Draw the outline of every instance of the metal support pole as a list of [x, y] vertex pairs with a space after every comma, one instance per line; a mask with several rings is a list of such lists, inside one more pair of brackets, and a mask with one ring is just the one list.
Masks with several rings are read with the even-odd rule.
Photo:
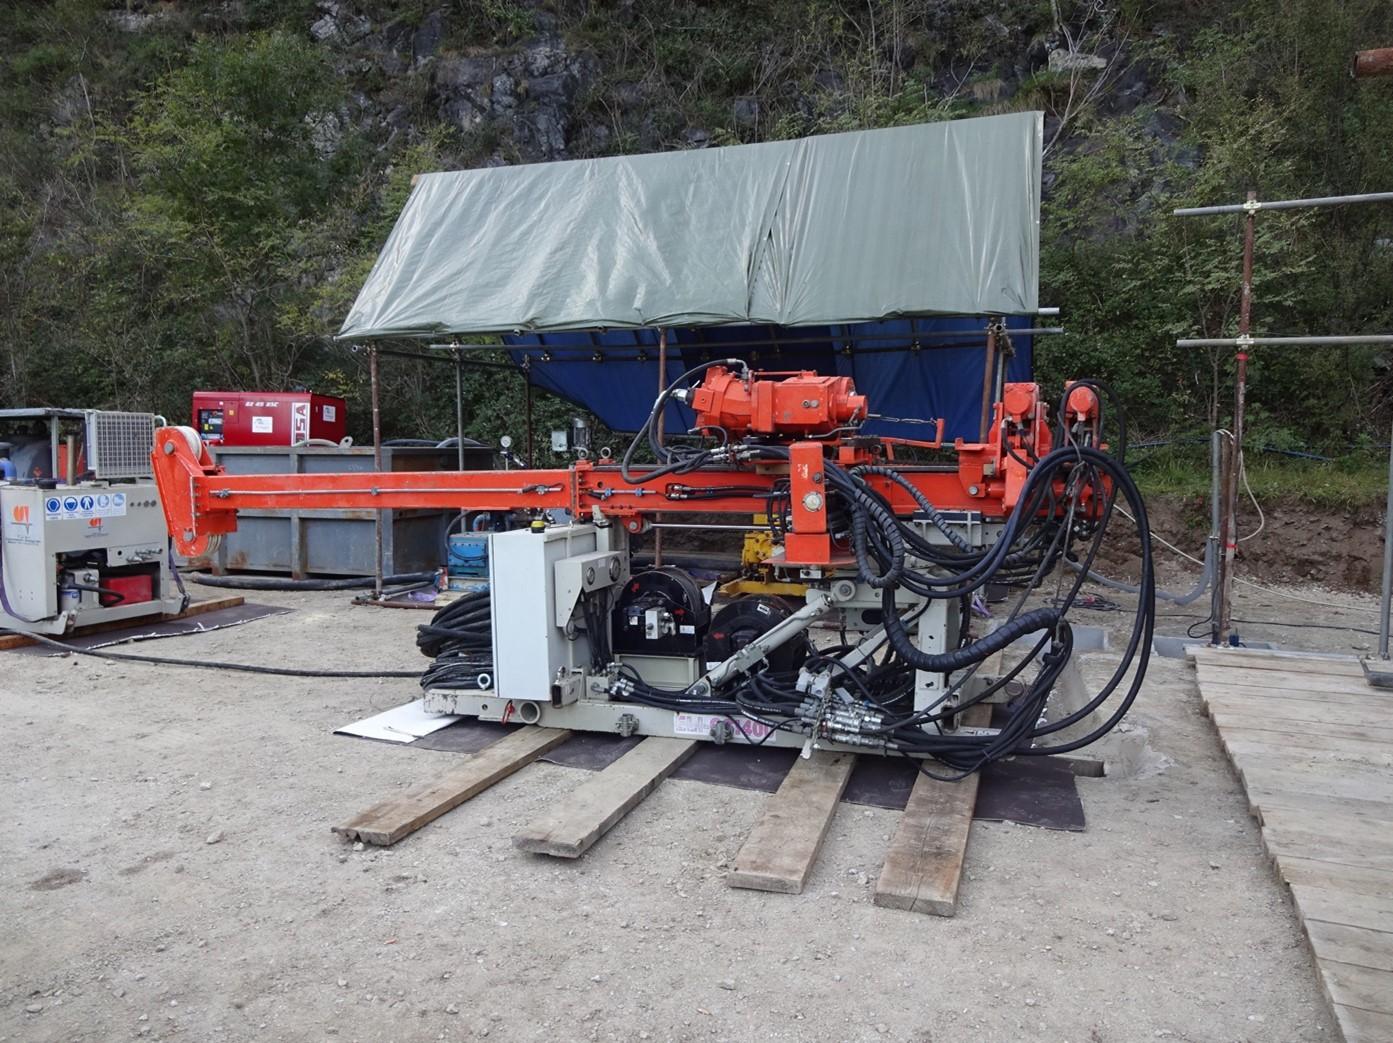
[[1318, 346], [1393, 345], [1393, 335], [1383, 334], [1355, 335], [1287, 336], [1264, 336], [1240, 338], [1185, 338], [1176, 340], [1176, 346], [1181, 348], [1220, 347], [1243, 347], [1266, 346], [1278, 347], [1293, 346]]
[[1220, 576], [1222, 553], [1222, 514], [1221, 491], [1224, 462], [1224, 447], [1223, 436], [1217, 429], [1211, 436], [1210, 530], [1206, 543], [1207, 580], [1211, 583], [1210, 602], [1211, 640], [1214, 640], [1213, 628], [1220, 615]]
[[455, 355], [455, 384], [457, 439], [457, 468], [461, 471], [465, 470], [464, 433], [463, 388], [462, 383], [463, 367], [461, 357], [457, 351]]
[[[1236, 368], [1232, 435], [1233, 439], [1228, 461], [1223, 500], [1224, 539], [1219, 572], [1219, 611], [1216, 619], [1212, 621], [1211, 641], [1219, 646], [1228, 642], [1231, 628], [1233, 572], [1234, 558], [1237, 546], [1237, 500], [1239, 475], [1243, 467], [1244, 421], [1248, 354], [1246, 344], [1240, 344], [1236, 356]], [[1242, 279], [1239, 321], [1239, 337], [1245, 340], [1250, 335], [1256, 210], [1250, 207], [1245, 214]], [[1256, 191], [1249, 190], [1248, 197], [1249, 202], [1257, 201]]]
[[534, 465], [533, 428], [533, 387], [529, 370], [524, 369], [524, 377], [526, 382], [525, 395], [525, 427], [527, 468], [531, 469]]
[[1384, 532], [1384, 551], [1380, 611], [1379, 658], [1386, 661], [1390, 659], [1390, 610], [1393, 606], [1393, 444], [1390, 448], [1389, 479], [1389, 487], [1385, 513]]
[[1189, 208], [1180, 208], [1173, 210], [1173, 216], [1208, 216], [1226, 214], [1252, 213], [1257, 210], [1280, 210], [1379, 202], [1393, 202], [1393, 192], [1385, 192], [1274, 201], [1258, 201], [1255, 192], [1249, 192], [1247, 203]]
[[990, 320], [987, 327], [979, 434], [979, 442], [986, 442], [991, 421], [992, 399], [995, 377], [996, 335], [996, 324]]
[[[465, 471], [464, 426], [463, 395], [463, 354], [455, 350], [454, 357], [455, 394], [457, 436], [457, 470]], [[458, 515], [462, 532], [465, 528], [466, 512], [461, 510]], [[448, 567], [449, 552], [447, 545], [446, 554]]]
[[[374, 456], [374, 472], [382, 472], [382, 459], [379, 369], [377, 348], [373, 346], [370, 350], [370, 369], [372, 424]], [[384, 537], [382, 511], [375, 511], [375, 553], [374, 598], [380, 600], [382, 596], [384, 575], [383, 546]]]
[[[661, 396], [667, 385], [667, 331], [665, 327], [659, 327], [658, 377], [658, 395]], [[663, 538], [661, 529], [656, 529], [653, 534], [654, 566], [661, 568], [663, 564]], [[657, 442], [660, 448], [663, 444], [665, 429], [665, 408], [657, 413], [655, 429]], [[655, 520], [661, 521], [661, 514], [655, 514]]]

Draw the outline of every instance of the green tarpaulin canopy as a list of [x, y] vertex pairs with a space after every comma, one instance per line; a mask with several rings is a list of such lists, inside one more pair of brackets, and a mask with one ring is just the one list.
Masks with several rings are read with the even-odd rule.
[[1037, 309], [1042, 114], [1017, 114], [720, 148], [428, 174], [420, 177], [338, 336], [344, 338], [731, 324], [807, 325], [938, 314], [1026, 314]]

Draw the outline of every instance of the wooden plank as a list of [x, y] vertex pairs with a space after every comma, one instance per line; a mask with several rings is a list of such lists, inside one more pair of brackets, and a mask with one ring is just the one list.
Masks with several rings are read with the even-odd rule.
[[1320, 703], [1361, 706], [1368, 708], [1371, 714], [1393, 715], [1393, 691], [1368, 687], [1359, 682], [1362, 690], [1352, 681], [1348, 684], [1338, 683], [1328, 679], [1314, 678], [1307, 681], [1282, 677], [1281, 685], [1272, 687], [1251, 683], [1251, 679], [1217, 679], [1202, 673], [1198, 679], [1202, 694], [1207, 698], [1215, 694], [1224, 693], [1274, 699], [1293, 699]]
[[1251, 679], [1218, 679], [1202, 674], [1198, 679], [1202, 694], [1206, 697], [1218, 693], [1225, 693], [1275, 699], [1293, 699], [1327, 704], [1332, 703], [1367, 707], [1371, 714], [1393, 715], [1393, 691], [1363, 686], [1356, 688], [1353, 680], [1348, 684], [1317, 678], [1306, 681], [1283, 678], [1281, 685], [1272, 687], [1251, 683]]
[[1318, 685], [1343, 686], [1355, 692], [1361, 689], [1369, 690], [1362, 667], [1354, 671], [1329, 672], [1319, 668], [1319, 664], [1304, 662], [1290, 662], [1282, 669], [1265, 669], [1253, 668], [1246, 665], [1222, 665], [1198, 659], [1194, 665], [1197, 673], [1218, 680], [1224, 680], [1228, 683], [1249, 684], [1267, 687], [1285, 685], [1293, 677], [1308, 685]]
[[389, 846], [510, 775], [565, 741], [571, 734], [566, 730], [526, 726], [509, 734], [467, 758], [459, 765], [433, 781], [374, 805], [332, 830], [348, 838], [380, 846]]
[[1317, 966], [1321, 972], [1331, 1003], [1379, 1013], [1393, 1015], [1393, 972], [1385, 971], [1329, 960], [1317, 960]]
[[1363, 677], [1363, 667], [1356, 657], [1327, 655], [1300, 652], [1280, 653], [1268, 650], [1252, 650], [1212, 649], [1205, 646], [1192, 646], [1188, 654], [1196, 663], [1238, 669], [1272, 670], [1285, 672], [1306, 671], [1331, 675]]
[[761, 816], [740, 850], [727, 880], [728, 886], [795, 894], [801, 892], [826, 835], [855, 762], [855, 754], [815, 750], [810, 757], [797, 759], [780, 787], [768, 800]]
[[696, 750], [698, 741], [658, 737], [648, 737], [611, 764], [588, 779], [555, 805], [546, 814], [512, 838], [514, 845], [522, 850], [557, 857], [578, 858]]
[[1344, 834], [1336, 832], [1320, 832], [1286, 827], [1270, 823], [1263, 827], [1262, 836], [1265, 847], [1278, 859], [1286, 855], [1307, 858], [1320, 858], [1348, 865], [1393, 872], [1393, 841], [1379, 839], [1362, 830], [1354, 834]]
[[1350, 866], [1328, 860], [1287, 857], [1280, 858], [1277, 868], [1279, 874], [1286, 883], [1377, 898], [1385, 898], [1393, 893], [1393, 872]]
[[1378, 718], [1371, 718], [1369, 711], [1364, 708], [1291, 699], [1279, 700], [1222, 693], [1209, 696], [1206, 701], [1211, 713], [1252, 712], [1264, 713], [1272, 719], [1294, 722], [1330, 723], [1360, 728]]
[[1385, 768], [1393, 768], [1393, 744], [1380, 740], [1293, 733], [1283, 734], [1238, 728], [1227, 728], [1221, 734], [1221, 739], [1231, 755], [1271, 755], [1275, 753], [1299, 751], [1302, 757], [1323, 761], [1352, 760]]
[[1343, 768], [1338, 772], [1314, 769], [1298, 763], [1283, 763], [1271, 758], [1244, 758], [1241, 763], [1235, 765], [1246, 788], [1251, 787], [1277, 792], [1294, 792], [1384, 802], [1393, 801], [1393, 777], [1351, 768]]
[[[1263, 825], [1281, 828], [1296, 828], [1311, 831], [1320, 826], [1328, 834], [1344, 836], [1366, 835], [1381, 843], [1383, 837], [1393, 837], [1393, 804], [1362, 802], [1357, 808], [1354, 801], [1325, 798], [1309, 798], [1306, 794], [1267, 794], [1260, 800], [1249, 797]], [[1377, 813], [1366, 813], [1365, 807], [1379, 809]], [[1316, 802], [1322, 799], [1331, 802], [1325, 806]]]
[[1377, 970], [1393, 972], [1393, 934], [1385, 932], [1308, 919], [1306, 929], [1313, 952], [1318, 959], [1357, 965]]
[[[228, 595], [191, 603], [182, 613], [167, 613], [153, 616], [110, 621], [78, 628], [70, 634], [60, 635], [43, 635], [58, 640], [130, 628], [137, 628], [159, 622], [169, 622], [194, 617], [222, 609], [240, 606], [246, 602], [243, 595]], [[38, 643], [26, 634], [15, 634], [0, 635], [0, 651], [33, 645]]]
[[1393, 896], [1378, 896], [1358, 895], [1344, 891], [1293, 884], [1291, 888], [1292, 895], [1302, 918], [1385, 932], [1393, 932]]
[[1393, 1038], [1393, 1015], [1386, 1014], [1349, 1007], [1339, 1004], [1332, 1004], [1341, 1033], [1346, 1043], [1386, 1043]]
[[[875, 905], [943, 916], [955, 916], [957, 898], [979, 783], [977, 772], [958, 782], [943, 782], [919, 774], [885, 858], [873, 899]], [[990, 709], [979, 705], [963, 713], [965, 725], [982, 726], [990, 721]]]
[[[1372, 725], [1356, 726], [1337, 724], [1324, 721], [1294, 721], [1276, 718], [1271, 715], [1251, 710], [1223, 710], [1210, 707], [1210, 717], [1221, 732], [1232, 729], [1248, 732], [1261, 731], [1299, 737], [1310, 734], [1323, 736], [1362, 739], [1393, 745], [1393, 725], [1384, 727]], [[1299, 745], [1292, 741], [1291, 746]]]
[[1260, 685], [1264, 688], [1288, 685], [1293, 677], [1305, 685], [1327, 685], [1334, 689], [1346, 688], [1356, 691], [1361, 688], [1368, 688], [1368, 682], [1364, 680], [1364, 668], [1360, 667], [1357, 671], [1342, 671], [1330, 673], [1307, 661], [1288, 662], [1282, 670], [1253, 670], [1249, 668], [1224, 666], [1204, 660], [1196, 660], [1195, 672], [1216, 681], [1222, 680], [1230, 684]]

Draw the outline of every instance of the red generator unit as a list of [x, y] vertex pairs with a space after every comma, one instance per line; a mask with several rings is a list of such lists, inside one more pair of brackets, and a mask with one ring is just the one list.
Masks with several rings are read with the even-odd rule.
[[205, 443], [232, 446], [291, 446], [313, 438], [337, 443], [346, 436], [346, 402], [340, 398], [305, 392], [254, 392], [194, 391], [192, 413], [194, 426]]

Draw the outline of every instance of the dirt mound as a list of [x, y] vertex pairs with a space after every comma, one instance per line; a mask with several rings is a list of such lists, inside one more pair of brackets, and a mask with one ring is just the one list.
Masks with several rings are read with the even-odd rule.
[[[1259, 582], [1280, 583], [1316, 582], [1325, 587], [1376, 593], [1379, 588], [1382, 553], [1382, 510], [1371, 506], [1341, 510], [1316, 507], [1296, 501], [1264, 501], [1265, 524], [1257, 535], [1239, 542], [1237, 556], [1241, 575]], [[1209, 521], [1208, 504], [1201, 498], [1158, 496], [1147, 499], [1152, 532], [1197, 557], [1202, 557]], [[1250, 501], [1240, 509], [1239, 536], [1244, 537], [1258, 529], [1259, 521]], [[1161, 548], [1158, 558], [1167, 573], [1177, 557]], [[1116, 555], [1109, 559], [1110, 564], [1127, 564], [1126, 556]]]

